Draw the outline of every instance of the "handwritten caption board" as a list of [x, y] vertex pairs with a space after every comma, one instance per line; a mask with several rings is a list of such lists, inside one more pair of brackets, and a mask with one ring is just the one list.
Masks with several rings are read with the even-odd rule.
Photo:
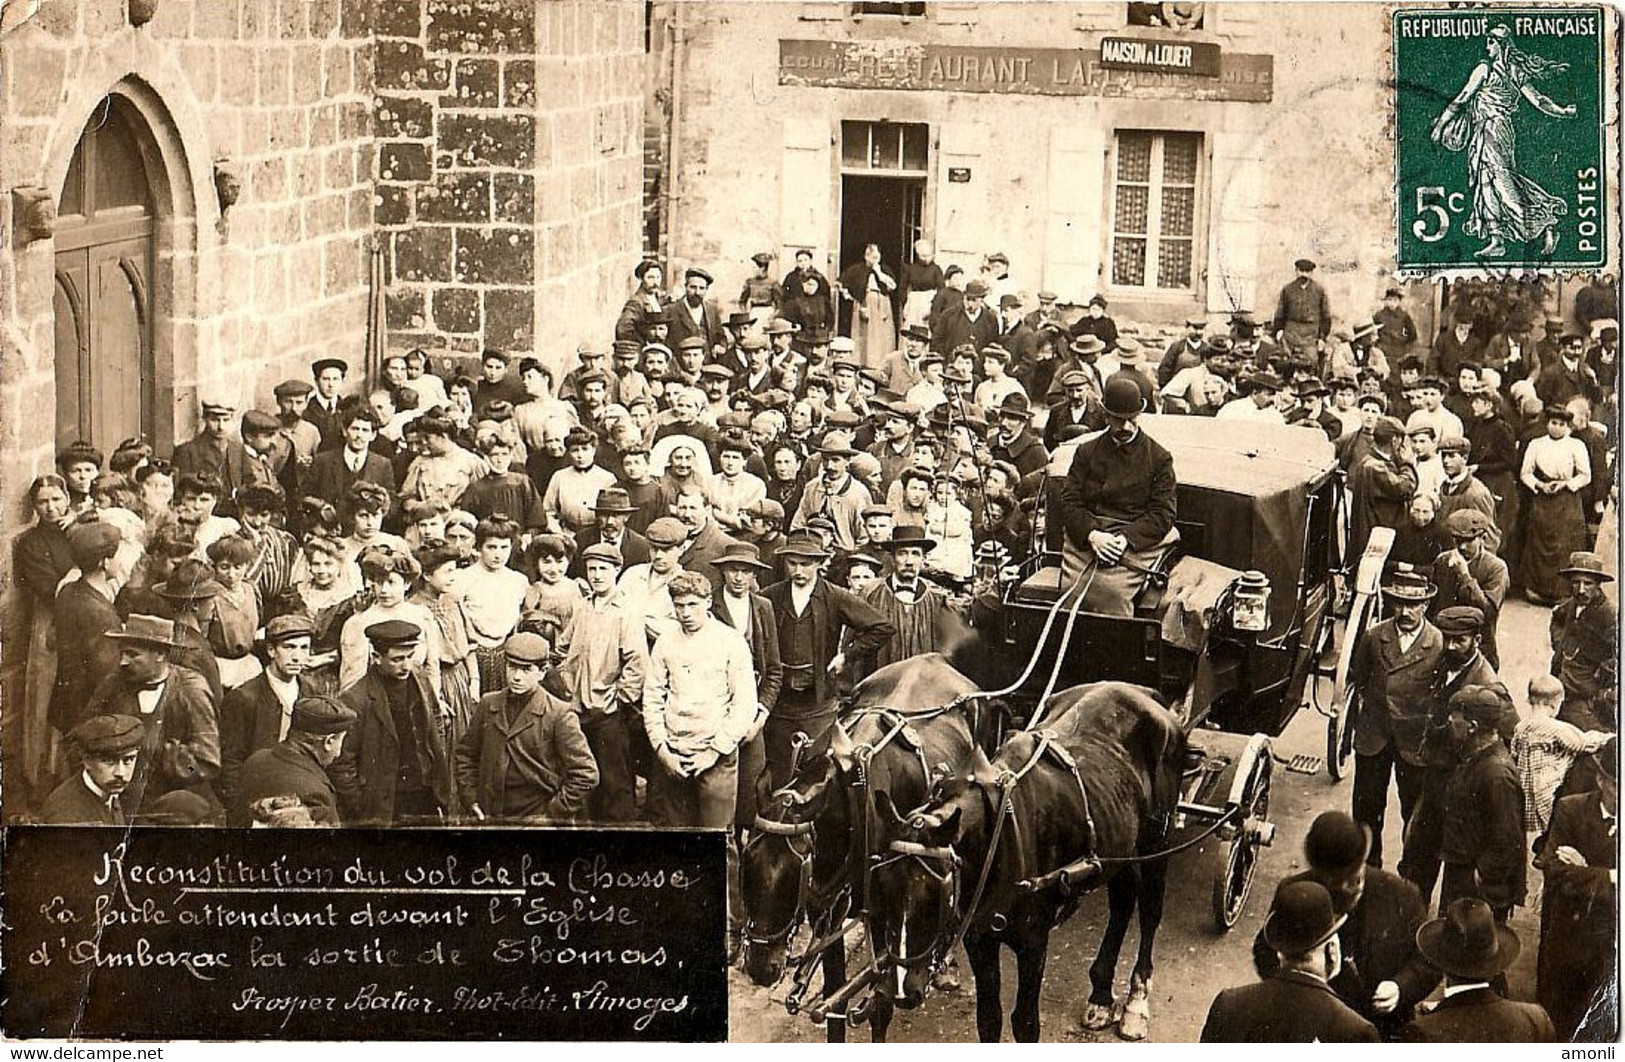
[[727, 1039], [724, 837], [718, 833], [522, 830], [216, 830], [32, 827], [6, 830], [3, 863], [5, 910], [0, 1000], [6, 1034], [17, 1037], [393, 1040], [601, 1040], [717, 1041]]

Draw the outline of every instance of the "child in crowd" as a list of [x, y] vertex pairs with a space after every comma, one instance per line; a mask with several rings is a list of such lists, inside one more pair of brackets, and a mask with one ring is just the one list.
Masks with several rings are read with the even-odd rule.
[[1610, 735], [1598, 731], [1586, 732], [1556, 717], [1564, 701], [1564, 688], [1555, 677], [1543, 673], [1531, 679], [1528, 688], [1529, 710], [1516, 727], [1511, 744], [1514, 761], [1524, 793], [1525, 829], [1540, 837], [1548, 828], [1557, 790], [1577, 756], [1600, 748]]
[[519, 546], [520, 551], [529, 544], [531, 537], [546, 530], [547, 522], [542, 499], [528, 475], [512, 468], [515, 455], [513, 442], [500, 432], [489, 427], [480, 429], [476, 439], [476, 447], [491, 469], [489, 473], [471, 484], [460, 500], [459, 506], [481, 521], [499, 513], [509, 515], [521, 523], [522, 531]]
[[622, 472], [620, 484], [626, 491], [634, 511], [628, 516], [627, 527], [641, 535], [647, 531], [649, 524], [667, 513], [666, 503], [660, 484], [652, 478], [649, 447], [641, 442], [621, 452]]
[[926, 558], [926, 570], [960, 583], [968, 582], [972, 574], [973, 543], [971, 513], [958, 498], [959, 483], [951, 473], [942, 473], [934, 479], [932, 500], [927, 506], [925, 522], [926, 534], [938, 543]]
[[564, 577], [574, 554], [574, 541], [566, 536], [547, 534], [536, 539], [532, 546], [531, 563], [537, 572], [537, 581], [529, 587], [523, 611], [536, 614], [549, 629], [547, 636], [551, 644], [558, 644], [560, 633], [568, 629], [573, 613], [584, 599], [578, 583]]
[[499, 514], [479, 522], [476, 531], [477, 563], [462, 571], [455, 584], [463, 597], [478, 661], [480, 690], [494, 691], [504, 689], [506, 672], [503, 645], [518, 625], [530, 585], [522, 573], [508, 566], [519, 535], [519, 526], [505, 515]]
[[370, 660], [370, 644], [365, 633], [367, 627], [390, 620], [402, 620], [416, 625], [423, 635], [412, 655], [414, 664], [424, 667], [431, 689], [438, 690], [441, 684], [440, 664], [443, 657], [438, 623], [430, 610], [424, 605], [406, 600], [410, 588], [421, 572], [416, 560], [405, 549], [385, 544], [373, 544], [364, 549], [357, 561], [371, 599], [371, 604], [352, 615], [345, 623], [340, 638], [339, 687], [346, 688], [365, 676]]
[[459, 554], [442, 540], [428, 544], [415, 554], [421, 570], [421, 581], [408, 600], [429, 609], [437, 621], [441, 640], [440, 674], [441, 678], [440, 694], [452, 715], [449, 739], [452, 744], [461, 739], [481, 693], [469, 619], [456, 585], [459, 577]]
[[260, 623], [257, 592], [246, 574], [259, 553], [253, 542], [239, 533], [221, 538], [208, 546], [207, 553], [219, 589], [215, 596], [215, 614], [207, 632], [210, 644], [220, 668], [222, 687], [232, 689], [259, 675], [262, 667], [252, 652]]
[[440, 499], [423, 500], [419, 499], [410, 499], [402, 506], [403, 526], [402, 538], [414, 552], [433, 542], [444, 541], [446, 534], [445, 518], [450, 508]]
[[293, 591], [303, 612], [311, 619], [313, 628], [312, 645], [306, 668], [306, 674], [317, 674], [329, 686], [336, 686], [340, 636], [344, 624], [357, 609], [359, 586], [352, 578], [352, 567], [344, 558], [344, 548], [337, 539], [322, 535], [312, 535], [304, 544], [306, 567], [303, 578], [294, 585]]

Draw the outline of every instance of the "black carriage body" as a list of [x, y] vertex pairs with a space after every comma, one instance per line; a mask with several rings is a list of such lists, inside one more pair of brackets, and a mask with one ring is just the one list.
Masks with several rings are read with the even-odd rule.
[[[1178, 486], [1176, 523], [1181, 541], [1162, 566], [1170, 587], [1147, 586], [1130, 619], [1079, 612], [1055, 689], [1089, 681], [1120, 680], [1155, 688], [1173, 705], [1190, 695], [1188, 722], [1234, 733], [1263, 732], [1278, 736], [1299, 707], [1321, 630], [1330, 620], [1341, 486], [1334, 449], [1323, 435], [1303, 428], [1230, 422], [1198, 417], [1146, 416], [1141, 426], [1173, 455]], [[1231, 591], [1227, 589], [1215, 602], [1203, 639], [1181, 645], [1164, 634], [1175, 626], [1168, 613], [1182, 587], [1197, 578], [1229, 582], [1250, 569], [1269, 579], [1268, 629], [1258, 633], [1235, 631], [1230, 622]], [[1009, 661], [1025, 661], [1037, 645], [1053, 604], [1063, 592], [1059, 553], [1061, 520], [1052, 511], [1048, 518], [1050, 549], [1029, 564], [1004, 596], [1003, 633]], [[1024, 690], [1035, 697], [1048, 680], [1067, 615], [1064, 608]], [[1069, 455], [1059, 455], [1051, 471], [1064, 470]]]

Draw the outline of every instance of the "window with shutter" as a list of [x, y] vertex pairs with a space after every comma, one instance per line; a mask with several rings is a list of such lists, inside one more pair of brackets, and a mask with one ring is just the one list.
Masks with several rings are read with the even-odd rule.
[[841, 2], [827, 2], [827, 0], [809, 0], [800, 4], [799, 18], [804, 21], [841, 21], [846, 17], [848, 4]]
[[1194, 263], [1201, 184], [1202, 134], [1137, 131], [1118, 131], [1113, 172], [1111, 279], [1113, 287], [1168, 291], [1193, 291], [1196, 279]]

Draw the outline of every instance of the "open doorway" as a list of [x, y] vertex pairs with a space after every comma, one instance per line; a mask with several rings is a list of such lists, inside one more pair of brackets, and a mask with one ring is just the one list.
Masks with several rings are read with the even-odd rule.
[[[913, 243], [923, 235], [929, 147], [929, 126], [915, 123], [844, 121], [842, 125], [842, 172], [838, 269], [843, 270], [862, 262], [865, 245], [874, 242], [880, 249], [882, 266], [888, 274], [900, 280], [902, 264], [913, 259]], [[848, 333], [850, 302], [842, 305], [842, 333]]]

